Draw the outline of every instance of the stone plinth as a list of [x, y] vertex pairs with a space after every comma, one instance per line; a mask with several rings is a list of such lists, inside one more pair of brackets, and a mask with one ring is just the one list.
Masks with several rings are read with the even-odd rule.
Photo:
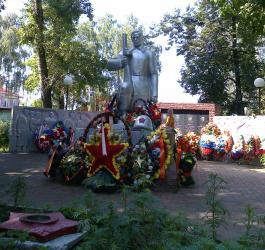
[[33, 222], [21, 219], [33, 214], [21, 213], [17, 213], [11, 212], [10, 215], [9, 220], [4, 222], [0, 224], [0, 231], [15, 230], [21, 231], [25, 231], [29, 232], [29, 235], [34, 237], [40, 242], [46, 242], [56, 238], [63, 235], [75, 233], [78, 228], [78, 222], [71, 220], [65, 218], [62, 213], [58, 212], [48, 213], [42, 214], [50, 217], [50, 220], [46, 223], [42, 221], [38, 223], [39, 222]]
[[[132, 142], [133, 146], [137, 144], [141, 138], [145, 137], [151, 133], [152, 132], [151, 130], [135, 128], [132, 128], [131, 132]], [[128, 139], [127, 133], [123, 124], [113, 124], [112, 127], [113, 131], [121, 136], [123, 140], [127, 141]]]
[[134, 145], [138, 144], [141, 139], [146, 137], [147, 136], [152, 132], [151, 130], [141, 129], [132, 129], [132, 144]]

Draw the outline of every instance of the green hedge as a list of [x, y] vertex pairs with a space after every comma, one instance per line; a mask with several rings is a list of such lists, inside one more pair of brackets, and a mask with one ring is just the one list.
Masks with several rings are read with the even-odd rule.
[[7, 151], [9, 146], [9, 132], [10, 122], [8, 121], [0, 121], [0, 150], [3, 151]]
[[10, 121], [11, 119], [11, 110], [1, 110], [0, 108], [0, 121]]

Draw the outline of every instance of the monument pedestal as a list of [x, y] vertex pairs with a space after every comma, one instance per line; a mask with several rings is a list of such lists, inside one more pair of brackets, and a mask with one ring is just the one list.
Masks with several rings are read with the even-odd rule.
[[[145, 129], [136, 128], [132, 128], [131, 130], [131, 134], [132, 144], [133, 146], [137, 144], [140, 140], [140, 139], [145, 137], [151, 133], [152, 131]], [[121, 136], [123, 140], [128, 141], [128, 137], [127, 133], [123, 124], [114, 124], [113, 123], [112, 128], [113, 131]]]

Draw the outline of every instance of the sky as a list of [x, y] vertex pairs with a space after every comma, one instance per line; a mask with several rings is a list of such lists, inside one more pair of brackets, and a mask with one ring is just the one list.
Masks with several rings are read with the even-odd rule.
[[[147, 31], [150, 25], [154, 23], [158, 23], [166, 13], [173, 13], [176, 8], [180, 8], [184, 12], [187, 6], [195, 4], [195, 0], [90, 0], [91, 3], [94, 10], [93, 12], [95, 20], [108, 14], [112, 14], [120, 23], [125, 22], [126, 18], [127, 17], [132, 14], [138, 18], [140, 24], [144, 25]], [[186, 93], [184, 89], [180, 87], [179, 83], [177, 81], [180, 77], [180, 70], [184, 62], [183, 56], [177, 56], [174, 48], [167, 51], [163, 50], [162, 54], [160, 58], [162, 66], [161, 72], [159, 76], [159, 85], [158, 102], [196, 103], [199, 96], [192, 96]], [[13, 12], [18, 13], [21, 8], [23, 8], [23, 4], [26, 0], [6, 0], [6, 9], [3, 13]], [[164, 47], [166, 44], [166, 38], [155, 40]]]

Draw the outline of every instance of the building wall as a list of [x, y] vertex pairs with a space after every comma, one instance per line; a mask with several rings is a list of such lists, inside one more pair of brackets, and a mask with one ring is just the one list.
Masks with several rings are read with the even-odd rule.
[[7, 91], [6, 91], [1, 88], [0, 89], [0, 108], [13, 108], [14, 106], [18, 106], [19, 104], [19, 96], [17, 94]]
[[220, 114], [220, 106], [216, 104], [210, 103], [157, 103], [158, 107], [162, 109], [172, 109], [176, 111], [179, 110], [185, 111], [188, 113], [190, 110], [195, 111], [204, 111], [208, 112], [210, 122], [213, 122], [213, 117], [214, 117]]

